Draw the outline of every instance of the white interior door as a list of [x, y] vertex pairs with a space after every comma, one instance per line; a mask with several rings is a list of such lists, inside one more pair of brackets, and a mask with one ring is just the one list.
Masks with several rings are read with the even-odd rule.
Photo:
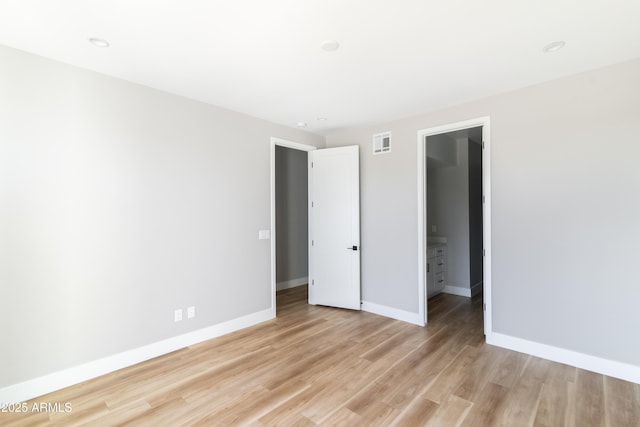
[[361, 301], [360, 292], [360, 241], [359, 208], [359, 146], [348, 146], [336, 148], [313, 150], [309, 154], [309, 303], [359, 310]]

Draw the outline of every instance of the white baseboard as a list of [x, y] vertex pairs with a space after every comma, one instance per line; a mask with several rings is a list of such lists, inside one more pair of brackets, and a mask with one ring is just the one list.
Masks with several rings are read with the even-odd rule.
[[486, 342], [490, 344], [557, 362], [605, 375], [640, 384], [640, 366], [610, 360], [577, 352], [502, 334], [494, 332], [486, 335]]
[[275, 317], [274, 309], [269, 309], [254, 313], [205, 328], [110, 356], [20, 383], [5, 387], [0, 389], [0, 402], [9, 403], [17, 403], [32, 399], [57, 390], [89, 380], [97, 377], [180, 349], [201, 342], [244, 328], [266, 321]]
[[471, 289], [469, 288], [454, 286], [445, 286], [442, 292], [455, 295], [467, 297], [471, 297]]
[[361, 306], [361, 310], [382, 316], [391, 318], [422, 326], [424, 326], [424, 321], [420, 317], [418, 313], [409, 312], [391, 307], [381, 305], [369, 302], [362, 301]]
[[282, 290], [295, 287], [304, 285], [308, 283], [308, 277], [300, 277], [302, 278], [298, 278], [290, 280], [279, 282], [276, 285], [276, 290]]

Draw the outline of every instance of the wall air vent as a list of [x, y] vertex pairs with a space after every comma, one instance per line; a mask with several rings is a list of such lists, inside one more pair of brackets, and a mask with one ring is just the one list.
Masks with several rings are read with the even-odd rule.
[[373, 135], [373, 155], [387, 153], [391, 151], [391, 132], [386, 132]]

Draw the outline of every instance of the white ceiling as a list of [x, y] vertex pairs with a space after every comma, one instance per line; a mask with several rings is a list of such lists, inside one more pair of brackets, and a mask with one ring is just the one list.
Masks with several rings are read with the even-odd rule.
[[[640, 57], [640, 0], [631, 0], [183, 0], [0, 0], [0, 43], [12, 47], [289, 126], [301, 121], [308, 122], [307, 131], [323, 134], [334, 129], [386, 121], [417, 114], [595, 68]], [[542, 52], [545, 44], [564, 39], [567, 47], [550, 55]], [[328, 38], [340, 42], [339, 50], [325, 53], [319, 46]], [[91, 37], [105, 38], [112, 46], [98, 49], [86, 40]]]

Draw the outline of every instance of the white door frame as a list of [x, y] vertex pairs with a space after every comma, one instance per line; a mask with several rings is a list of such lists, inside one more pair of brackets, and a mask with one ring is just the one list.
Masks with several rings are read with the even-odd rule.
[[270, 142], [270, 218], [271, 254], [271, 306], [272, 316], [276, 317], [276, 201], [275, 174], [276, 146], [284, 147], [307, 152], [318, 149], [317, 147], [287, 140], [275, 137], [271, 137]]
[[484, 333], [488, 342], [492, 333], [492, 325], [491, 272], [491, 191], [490, 136], [490, 116], [478, 118], [419, 130], [417, 134], [418, 154], [418, 257], [418, 281], [419, 317], [427, 324], [426, 279], [425, 271], [426, 259], [426, 172], [427, 168], [426, 149], [426, 137], [429, 136], [482, 126], [483, 143], [482, 158], [482, 189], [484, 198], [483, 209], [483, 247], [484, 251], [483, 264], [483, 294], [485, 307], [484, 316]]

